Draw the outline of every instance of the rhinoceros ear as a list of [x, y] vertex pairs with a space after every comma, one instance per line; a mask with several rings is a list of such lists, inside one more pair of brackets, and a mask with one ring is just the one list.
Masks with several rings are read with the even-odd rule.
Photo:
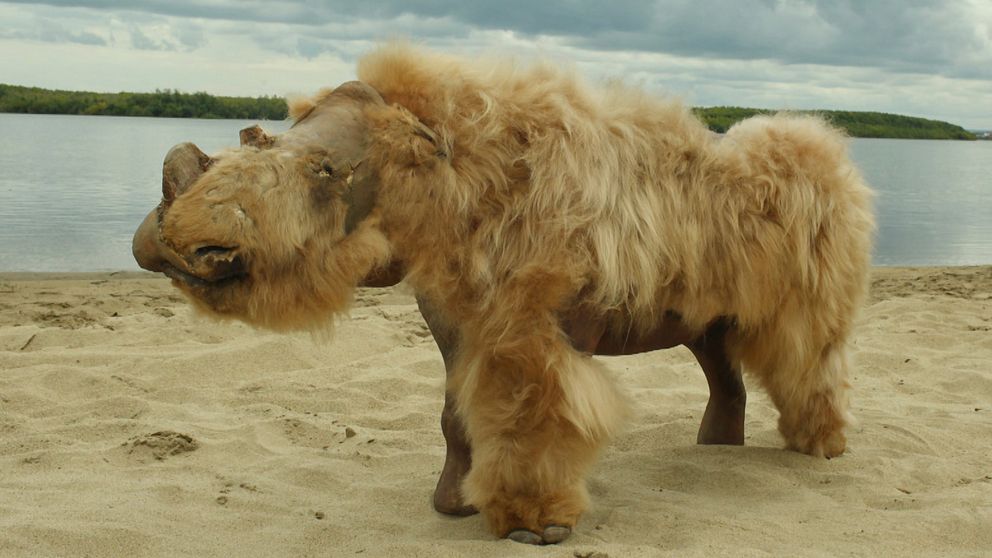
[[274, 142], [274, 138], [266, 133], [258, 124], [244, 129], [239, 132], [241, 146], [251, 146], [261, 149], [265, 149], [272, 146]]
[[402, 105], [395, 103], [391, 105], [368, 109], [365, 113], [369, 119], [372, 141], [383, 154], [388, 154], [388, 159], [393, 163], [401, 165], [431, 165], [451, 157], [451, 147], [442, 134], [423, 121]]
[[414, 116], [410, 115], [414, 118], [413, 127], [413, 132], [415, 136], [424, 140], [429, 143], [433, 151], [433, 156], [442, 159], [448, 158], [448, 151], [447, 147], [438, 134]]
[[162, 185], [163, 199], [166, 204], [170, 203], [177, 197], [181, 195], [212, 165], [213, 160], [192, 143], [187, 142], [174, 146], [168, 153], [163, 164], [163, 180]]

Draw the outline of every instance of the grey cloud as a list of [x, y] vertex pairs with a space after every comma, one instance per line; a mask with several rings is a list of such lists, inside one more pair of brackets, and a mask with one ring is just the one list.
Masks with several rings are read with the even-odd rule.
[[106, 45], [107, 41], [102, 37], [93, 33], [83, 31], [83, 32], [68, 33], [67, 41], [81, 44], [96, 45]]
[[[465, 39], [470, 34], [466, 26], [450, 19], [433, 19], [402, 15], [389, 20], [360, 19], [356, 20], [342, 20], [317, 26], [297, 26], [289, 24], [272, 24], [255, 28], [250, 35], [254, 43], [264, 49], [290, 55], [299, 55], [309, 59], [328, 53], [344, 60], [353, 60], [377, 42], [397, 38], [439, 37]], [[223, 32], [227, 33], [242, 33], [240, 26], [234, 25]]]
[[296, 51], [300, 55], [312, 59], [326, 52], [335, 52], [334, 46], [328, 42], [315, 39], [308, 37], [301, 37], [297, 39]]
[[43, 32], [38, 35], [37, 38], [44, 41], [53, 42], [65, 42], [89, 45], [107, 45], [106, 40], [98, 35], [87, 32], [75, 32], [61, 31], [59, 32]]
[[251, 0], [82, 0], [7, 0], [14, 3], [45, 4], [53, 6], [146, 12], [170, 16], [257, 22], [317, 25], [361, 19], [388, 20], [407, 15], [429, 18], [450, 18], [484, 29], [508, 29], [530, 34], [582, 35], [603, 28], [625, 30], [643, 28], [645, 18], [650, 18], [655, 11], [655, 2], [634, 0], [616, 0], [609, 2], [562, 0], [535, 1], [531, 0], [508, 0], [498, 3], [445, 0], [387, 0], [372, 2], [356, 2], [352, 0], [287, 0], [273, 1]]
[[[889, 70], [960, 75], [968, 71], [992, 78], [992, 52], [986, 43], [973, 39], [975, 22], [968, 5], [924, 0], [858, 2], [852, 1], [765, 2], [755, 3], [710, 0], [705, 2], [678, 1], [666, 3], [664, 11], [645, 28], [624, 32], [608, 29], [575, 39], [575, 43], [586, 48], [613, 50], [642, 50], [692, 56], [737, 59], [769, 59], [791, 64], [804, 63], [878, 67]], [[986, 61], [984, 65], [959, 68], [958, 62], [967, 52]]]
[[131, 43], [133, 47], [142, 50], [167, 51], [172, 51], [177, 50], [176, 46], [169, 41], [163, 40], [158, 40], [148, 36], [136, 26], [131, 26], [129, 32], [131, 39]]
[[141, 50], [164, 50], [156, 42], [151, 39], [136, 27], [132, 27], [129, 31], [132, 46]]
[[9, 28], [0, 30], [0, 38], [15, 39], [25, 39], [56, 43], [74, 43], [88, 45], [106, 45], [107, 41], [104, 37], [88, 31], [70, 31], [60, 24], [48, 19], [43, 18], [38, 20], [32, 29], [23, 29]]
[[201, 26], [193, 22], [171, 20], [167, 18], [154, 16], [149, 18], [132, 18], [126, 27], [126, 31], [130, 38], [130, 43], [132, 47], [140, 50], [177, 52], [182, 51], [188, 52], [204, 46], [207, 42], [207, 38]]
[[[765, 59], [791, 64], [816, 64], [873, 67], [899, 72], [914, 72], [983, 79], [992, 78], [992, 12], [978, 3], [931, 0], [726, 0], [505, 0], [499, 3], [446, 0], [319, 1], [315, 0], [150, 0], [139, 2], [120, 0], [46, 0], [49, 5], [143, 12], [182, 17], [298, 25], [303, 29], [331, 30], [335, 39], [379, 39], [397, 36], [445, 40], [471, 29], [508, 30], [527, 37], [550, 36], [581, 49], [658, 52], [684, 56], [742, 60]], [[323, 39], [301, 30], [297, 51], [307, 57], [328, 51]]]
[[174, 34], [181, 45], [187, 50], [192, 50], [204, 46], [207, 42], [204, 32], [200, 26], [192, 24], [188, 24], [180, 26], [174, 30]]
[[90, 8], [99, 10], [141, 12], [170, 16], [268, 23], [319, 24], [328, 22], [329, 8], [335, 7], [333, 3], [311, 2], [307, 0], [293, 1], [228, 0], [45, 0], [38, 2], [31, 0], [6, 0], [12, 3], [41, 4], [58, 7]]

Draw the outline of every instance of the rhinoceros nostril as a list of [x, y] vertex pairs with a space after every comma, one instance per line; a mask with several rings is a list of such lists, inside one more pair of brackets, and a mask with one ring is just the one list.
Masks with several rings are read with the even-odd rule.
[[236, 247], [229, 247], [213, 245], [209, 245], [197, 248], [194, 255], [198, 258], [203, 258], [208, 256], [212, 256], [215, 258], [222, 258], [232, 253], [236, 250]]

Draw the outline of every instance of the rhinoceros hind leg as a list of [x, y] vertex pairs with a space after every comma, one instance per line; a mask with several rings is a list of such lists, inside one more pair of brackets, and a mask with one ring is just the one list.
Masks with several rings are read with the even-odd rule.
[[479, 512], [475, 507], [465, 504], [461, 492], [461, 484], [471, 465], [471, 449], [465, 435], [464, 428], [454, 409], [454, 399], [450, 394], [445, 396], [445, 404], [442, 414], [442, 432], [446, 441], [446, 453], [445, 462], [434, 493], [433, 504], [436, 511], [449, 515], [462, 516], [472, 515]]
[[740, 363], [732, 361], [726, 351], [726, 338], [730, 326], [726, 320], [720, 320], [709, 327], [701, 337], [687, 344], [704, 371], [711, 392], [697, 436], [697, 444], [744, 445], [744, 425], [746, 401], [746, 392], [742, 377]]
[[[447, 390], [441, 420], [442, 431], [446, 444], [446, 455], [444, 465], [433, 496], [433, 504], [436, 511], [449, 515], [466, 516], [479, 513], [474, 507], [464, 503], [461, 491], [461, 484], [471, 465], [471, 447], [466, 437], [464, 427], [455, 410], [455, 399]], [[448, 325], [428, 300], [418, 296], [417, 300], [420, 311], [426, 322], [442, 355], [446, 371], [446, 379], [452, 377], [459, 335], [456, 329]]]

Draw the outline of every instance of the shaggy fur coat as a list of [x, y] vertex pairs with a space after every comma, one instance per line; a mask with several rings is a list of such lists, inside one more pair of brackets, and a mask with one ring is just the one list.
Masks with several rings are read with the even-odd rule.
[[[821, 456], [843, 452], [842, 426], [847, 422], [847, 343], [866, 288], [873, 223], [870, 192], [848, 158], [845, 137], [816, 117], [782, 115], [749, 119], [717, 137], [676, 100], [658, 98], [617, 83], [591, 88], [569, 71], [548, 65], [456, 59], [394, 43], [365, 56], [359, 64], [359, 79], [375, 88], [388, 104], [370, 108], [371, 138], [367, 163], [378, 170], [382, 187], [370, 234], [385, 234], [391, 257], [403, 259], [413, 288], [436, 303], [448, 322], [459, 324], [463, 340], [452, 386], [473, 447], [473, 468], [464, 485], [466, 499], [486, 513], [498, 534], [517, 524], [573, 523], [585, 500], [581, 477], [602, 441], [615, 431], [626, 413], [625, 401], [598, 363], [572, 349], [558, 327], [558, 311], [579, 302], [624, 318], [632, 336], [658, 322], [665, 312], [676, 312], [688, 328], [701, 332], [717, 318], [731, 319], [729, 354], [764, 385], [782, 414], [781, 428], [789, 447]], [[301, 116], [318, 98], [293, 103], [292, 112]]]

